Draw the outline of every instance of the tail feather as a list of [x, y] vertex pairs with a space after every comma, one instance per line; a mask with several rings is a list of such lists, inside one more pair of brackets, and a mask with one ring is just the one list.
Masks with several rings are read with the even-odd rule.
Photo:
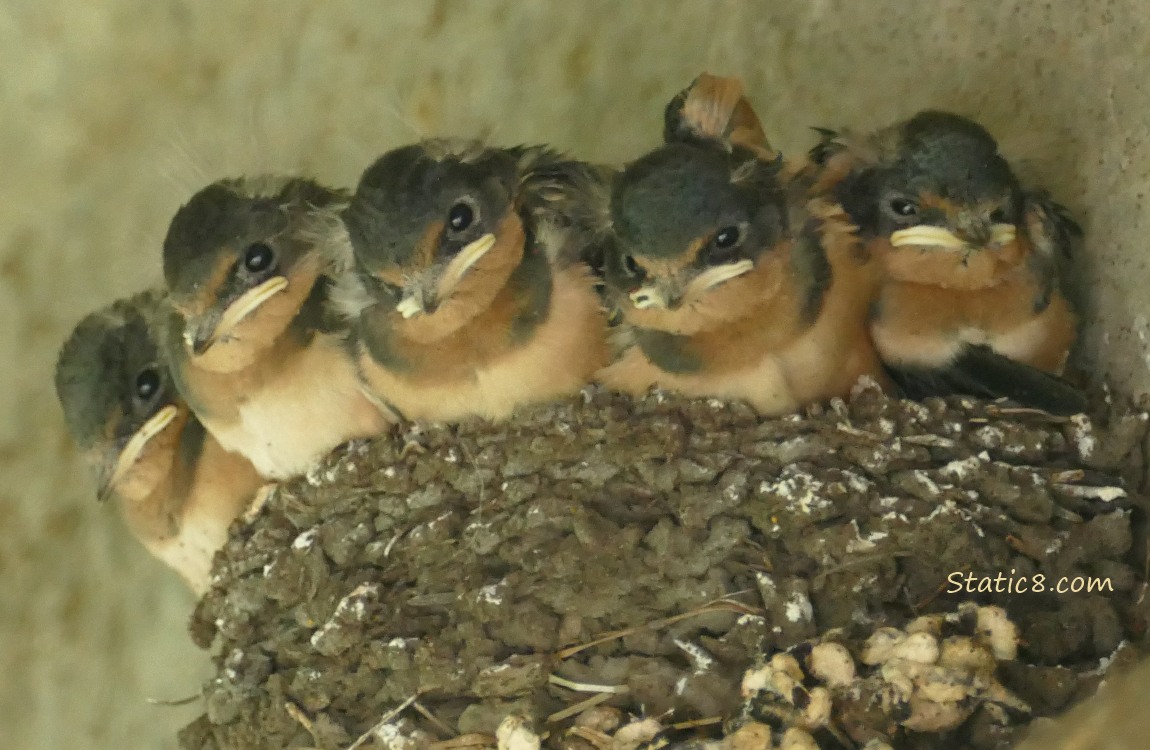
[[930, 396], [961, 395], [990, 399], [1006, 398], [1025, 407], [1039, 409], [1057, 415], [1066, 416], [1083, 412], [1088, 404], [1083, 392], [1062, 378], [1005, 357], [984, 346], [970, 346], [946, 368], [887, 367], [888, 373], [902, 395], [908, 398], [919, 399]]

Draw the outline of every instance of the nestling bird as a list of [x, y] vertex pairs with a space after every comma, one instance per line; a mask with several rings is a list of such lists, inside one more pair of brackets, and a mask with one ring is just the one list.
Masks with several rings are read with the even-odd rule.
[[380, 434], [390, 419], [363, 390], [337, 320], [329, 308], [332, 274], [338, 270], [329, 244], [347, 196], [301, 178], [246, 178], [220, 181], [205, 187], [180, 208], [171, 222], [163, 248], [164, 272], [170, 294], [170, 314], [164, 343], [177, 387], [200, 419], [225, 448], [244, 454], [267, 478], [280, 479], [303, 473], [342, 442]]
[[89, 315], [78, 324], [60, 353], [55, 380], [67, 427], [96, 473], [101, 501], [115, 495], [131, 531], [153, 555], [178, 572], [198, 595], [207, 590], [213, 554], [225, 543], [229, 524], [254, 502], [264, 480], [244, 457], [225, 451], [194, 416], [176, 392], [158, 346], [153, 323], [163, 302], [160, 292], [145, 292]]
[[598, 375], [611, 388], [638, 395], [655, 386], [693, 396], [710, 396], [746, 400], [764, 415], [784, 414], [809, 403], [846, 394], [862, 375], [878, 376], [880, 368], [865, 329], [865, 310], [873, 291], [866, 265], [858, 255], [857, 240], [827, 217], [809, 215], [789, 204], [780, 176], [780, 160], [763, 158], [763, 150], [723, 140], [691, 137], [685, 142], [671, 142], [628, 165], [613, 187], [610, 214], [613, 235], [607, 249], [606, 280], [612, 303], [621, 316], [622, 355]]
[[475, 142], [432, 140], [387, 152], [365, 171], [344, 217], [355, 269], [340, 282], [340, 305], [355, 322], [355, 345], [361, 373], [375, 395], [408, 419], [453, 421], [473, 416], [502, 420], [520, 405], [543, 402], [577, 392], [606, 360], [605, 315], [582, 258], [592, 244], [589, 195], [603, 189], [596, 170], [541, 147], [491, 148]]
[[984, 397], [1008, 396], [1024, 404], [1062, 413], [1079, 411], [1084, 404], [1080, 392], [1048, 373], [1060, 373], [1075, 335], [1075, 316], [1060, 287], [1060, 269], [1079, 230], [1065, 210], [1043, 193], [1024, 190], [988, 130], [968, 119], [944, 112], [925, 111], [904, 122], [865, 137], [824, 131], [804, 176], [811, 191], [841, 205], [880, 264], [882, 281], [869, 321], [874, 343], [896, 382], [912, 397], [955, 392]]

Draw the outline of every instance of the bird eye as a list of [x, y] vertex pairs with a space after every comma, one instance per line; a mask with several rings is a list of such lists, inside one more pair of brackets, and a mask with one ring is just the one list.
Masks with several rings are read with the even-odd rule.
[[1005, 223], [1009, 223], [1009, 219], [1006, 210], [1000, 207], [994, 210], [989, 216], [990, 222], [996, 224]]
[[249, 246], [245, 252], [243, 260], [244, 268], [251, 273], [260, 273], [269, 269], [273, 264], [275, 260], [275, 253], [273, 249], [265, 243], [259, 242]]
[[622, 263], [624, 271], [631, 277], [641, 277], [643, 274], [643, 270], [636, 261], [633, 256], [628, 254], [623, 256]]
[[714, 238], [713, 243], [716, 248], [723, 249], [728, 249], [737, 245], [742, 237], [740, 230], [737, 226], [728, 226], [719, 230]]
[[457, 233], [465, 231], [474, 223], [475, 215], [474, 209], [467, 202], [457, 202], [451, 208], [448, 213], [447, 223], [451, 230]]
[[890, 201], [889, 205], [892, 212], [898, 216], [907, 217], [914, 217], [918, 212], [918, 207], [917, 203], [911, 200], [903, 198], [895, 198]]
[[160, 375], [156, 367], [152, 366], [148, 366], [138, 373], [135, 380], [135, 395], [140, 401], [145, 402], [151, 401], [159, 391], [161, 387], [161, 380]]

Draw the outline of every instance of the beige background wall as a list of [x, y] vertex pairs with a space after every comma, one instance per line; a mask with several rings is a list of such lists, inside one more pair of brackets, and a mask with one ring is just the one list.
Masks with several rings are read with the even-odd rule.
[[1150, 303], [1144, 242], [1150, 223], [1144, 204], [1150, 170], [1150, 19], [1141, 0], [1033, 2], [994, 0], [782, 0], [454, 1], [236, 2], [232, 0], [5, 0], [0, 6], [0, 678], [0, 747], [173, 748], [172, 732], [198, 710], [148, 706], [145, 697], [178, 698], [195, 693], [208, 661], [182, 633], [191, 597], [126, 537], [111, 508], [97, 507], [89, 481], [65, 436], [50, 386], [56, 348], [82, 313], [158, 279], [158, 244], [170, 214], [203, 180], [233, 171], [300, 169], [348, 185], [376, 152], [424, 134], [484, 134], [504, 143], [546, 140], [594, 159], [619, 160], [635, 156], [658, 139], [663, 102], [701, 71], [742, 75], [778, 145], [793, 150], [808, 145], [807, 124], [877, 125], [931, 105], [977, 116], [1029, 159], [1025, 167], [1081, 215], [1090, 238], [1087, 270], [1097, 307], [1089, 314], [1088, 360], [1128, 392], [1150, 388]]

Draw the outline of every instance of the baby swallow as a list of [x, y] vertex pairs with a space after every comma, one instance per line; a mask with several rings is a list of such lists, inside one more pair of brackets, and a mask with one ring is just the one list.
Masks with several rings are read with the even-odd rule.
[[201, 421], [227, 449], [246, 455], [264, 476], [278, 480], [300, 474], [344, 441], [379, 434], [388, 425], [384, 415], [363, 390], [328, 301], [336, 262], [328, 244], [347, 196], [298, 177], [223, 180], [204, 188], [179, 209], [171, 223], [163, 246], [164, 272], [170, 295], [170, 311], [164, 342], [176, 384]]
[[225, 450], [206, 431], [177, 394], [161, 355], [153, 323], [162, 301], [159, 293], [147, 292], [116, 303], [81, 320], [62, 349], [56, 371], [56, 389], [69, 430], [98, 477], [98, 498], [118, 497], [123, 514], [132, 532], [153, 555], [178, 572], [198, 595], [207, 590], [213, 554], [225, 543], [230, 522], [252, 504], [263, 481], [245, 458]]
[[880, 286], [869, 324], [876, 347], [894, 378], [911, 397], [953, 392], [989, 397], [1008, 396], [1023, 403], [1059, 412], [1080, 410], [1083, 401], [1077, 390], [1047, 373], [1060, 373], [1075, 335], [1075, 317], [1061, 289], [1059, 269], [1079, 228], [1061, 207], [1040, 193], [1024, 191], [991, 135], [981, 126], [957, 115], [928, 111], [864, 139], [823, 130], [824, 140], [813, 151], [808, 179], [813, 193], [839, 202], [882, 267]]
[[746, 400], [766, 416], [792, 412], [805, 404], [847, 394], [861, 375], [877, 375], [880, 369], [865, 329], [865, 310], [872, 292], [865, 269], [857, 256], [857, 242], [848, 232], [836, 231], [828, 219], [792, 210], [780, 179], [780, 161], [762, 159], [762, 151], [726, 141], [691, 138], [681, 143], [670, 143], [629, 165], [615, 183], [611, 200], [612, 239], [607, 250], [606, 282], [613, 306], [621, 316], [622, 355], [598, 375], [604, 385], [639, 396], [653, 386], [692, 395]]
[[355, 344], [361, 373], [374, 395], [407, 418], [450, 422], [471, 416], [505, 419], [519, 405], [548, 401], [579, 391], [607, 358], [605, 315], [585, 265], [578, 261], [593, 244], [590, 194], [603, 189], [595, 170], [540, 147], [490, 148], [477, 143], [435, 140], [396, 149], [382, 156], [364, 173], [344, 218], [355, 267], [340, 286], [344, 312], [355, 320]]

